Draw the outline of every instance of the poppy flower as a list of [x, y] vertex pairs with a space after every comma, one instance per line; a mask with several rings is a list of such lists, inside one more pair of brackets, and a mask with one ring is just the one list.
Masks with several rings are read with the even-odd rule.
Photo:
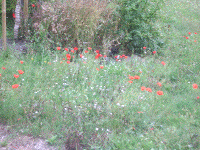
[[66, 54], [67, 60], [70, 60], [71, 59], [71, 55], [70, 54]]
[[163, 60], [161, 63], [164, 67], [165, 63]]
[[70, 64], [70, 61], [67, 61], [67, 64]]
[[61, 48], [62, 47], [57, 47], [57, 50], [60, 50]]
[[1, 73], [0, 75], [1, 77]]
[[146, 91], [151, 92], [152, 92], [152, 89], [150, 88], [146, 88]]
[[191, 33], [192, 32], [187, 33], [190, 35]]
[[154, 128], [150, 128], [150, 130], [154, 130]]
[[77, 51], [79, 49], [77, 47], [73, 47], [75, 48], [73, 49]]
[[98, 59], [99, 57], [98, 53], [95, 57], [95, 59]]
[[61, 60], [60, 64], [64, 63], [62, 62]]
[[83, 56], [84, 55], [80, 54], [80, 58], [83, 58]]
[[125, 59], [129, 58], [127, 57], [129, 56], [125, 56]]
[[198, 34], [196, 32], [193, 34]]
[[15, 74], [14, 73], [14, 77], [17, 78], [20, 76]]
[[143, 47], [143, 48], [145, 51], [147, 47]]
[[198, 100], [200, 97], [198, 96], [197, 97]]
[[118, 59], [115, 60], [118, 61]]
[[113, 58], [116, 58], [117, 60], [118, 57], [118, 55]]
[[96, 68], [97, 71], [99, 71], [99, 68]]
[[90, 47], [88, 47], [88, 50], [92, 50], [92, 48]]
[[85, 60], [83, 63], [86, 64]]
[[130, 80], [130, 81], [127, 82], [132, 83], [134, 82]]
[[105, 66], [100, 66], [101, 69], [105, 68], [103, 67]]
[[69, 49], [67, 48], [64, 49], [67, 51], [69, 51]]
[[193, 41], [196, 42], [196, 40]]
[[104, 55], [100, 54], [98, 55], [101, 57]]
[[123, 57], [125, 57], [124, 53], [122, 56]]
[[136, 112], [139, 113], [144, 113], [142, 112], [138, 111], [140, 112]]
[[186, 39], [189, 39], [189, 37], [186, 37]]
[[153, 51], [153, 54], [156, 54], [156, 51]]
[[157, 95], [164, 95], [163, 92], [164, 91], [157, 91]]
[[193, 84], [193, 88], [196, 89], [198, 88], [198, 85], [197, 84]]
[[74, 50], [71, 50], [72, 53], [74, 53]]
[[121, 55], [120, 58], [123, 58]]
[[25, 62], [21, 61], [19, 62], [22, 64]]
[[96, 53], [99, 53], [99, 50], [96, 50]]
[[85, 53], [88, 53], [87, 49], [86, 51], [85, 49]]
[[19, 85], [17, 84], [13, 84], [15, 85], [12, 85], [13, 90], [14, 89], [19, 87]]
[[140, 77], [136, 75], [135, 77], [134, 75], [134, 79], [140, 79]]
[[3, 67], [1, 68], [4, 70], [7, 68]]
[[25, 71], [19, 70], [18, 69], [19, 74], [23, 74], [24, 72]]
[[141, 73], [142, 73], [142, 71], [138, 71]]
[[16, 18], [15, 13], [12, 14], [13, 18]]
[[129, 76], [129, 79], [132, 80], [135, 78], [133, 76]]
[[161, 88], [162, 84], [159, 82], [156, 84], [159, 85]]
[[35, 4], [32, 4], [32, 7], [35, 7]]
[[65, 58], [62, 59], [65, 60]]
[[146, 87], [142, 86], [141, 88], [141, 92], [142, 91], [146, 90]]

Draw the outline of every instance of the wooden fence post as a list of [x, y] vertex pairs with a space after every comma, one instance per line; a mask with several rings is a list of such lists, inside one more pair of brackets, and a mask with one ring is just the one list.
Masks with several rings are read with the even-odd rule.
[[7, 49], [6, 44], [7, 46], [6, 37], [6, 0], [2, 0], [2, 31], [3, 45], [3, 49], [6, 50]]

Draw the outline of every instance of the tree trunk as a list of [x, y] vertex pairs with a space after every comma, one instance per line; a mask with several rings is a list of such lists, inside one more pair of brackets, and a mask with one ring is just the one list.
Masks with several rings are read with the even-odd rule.
[[21, 21], [20, 15], [21, 9], [21, 7], [20, 0], [17, 0], [17, 2], [15, 12], [16, 18], [15, 19], [14, 34], [14, 39], [18, 39], [19, 25], [20, 27]]

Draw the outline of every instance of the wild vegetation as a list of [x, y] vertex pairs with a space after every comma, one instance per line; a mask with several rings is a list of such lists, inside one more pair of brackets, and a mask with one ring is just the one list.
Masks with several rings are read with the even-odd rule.
[[[200, 108], [200, 93], [199, 89], [200, 79], [200, 62], [199, 43], [200, 35], [199, 20], [200, 12], [199, 8], [200, 2], [193, 0], [184, 0], [176, 1], [166, 0], [158, 5], [162, 8], [156, 11], [157, 19], [153, 22], [143, 19], [144, 23], [150, 22], [151, 27], [145, 24], [137, 31], [132, 32], [134, 24], [127, 26], [126, 31], [122, 29], [127, 23], [122, 21], [110, 22], [111, 13], [116, 12], [113, 2], [96, 1], [97, 3], [90, 1], [85, 5], [78, 3], [70, 3], [64, 7], [72, 9], [69, 15], [72, 20], [66, 28], [55, 28], [67, 20], [59, 20], [53, 21], [53, 15], [46, 15], [48, 24], [38, 23], [41, 27], [34, 31], [30, 40], [34, 40], [26, 55], [14, 54], [12, 49], [2, 52], [0, 62], [2, 68], [0, 79], [1, 92], [0, 97], [0, 121], [14, 126], [18, 130], [26, 134], [30, 133], [34, 136], [40, 136], [46, 139], [51, 144], [57, 146], [65, 144], [67, 149], [164, 149], [200, 149]], [[108, 48], [113, 40], [119, 40], [122, 44], [119, 55], [107, 62]], [[123, 44], [129, 41], [133, 48], [143, 54], [144, 58], [129, 56]], [[58, 1], [53, 6], [46, 2], [46, 8], [50, 8], [49, 13], [68, 14], [62, 8]], [[132, 8], [128, 0], [118, 1], [118, 10], [122, 6], [125, 14]], [[126, 33], [123, 39], [114, 39], [120, 33], [111, 34], [107, 31], [120, 31]], [[140, 9], [140, 18], [147, 14]], [[144, 45], [140, 40], [134, 45], [137, 38], [144, 39]], [[89, 16], [82, 22], [84, 14]], [[148, 31], [140, 30], [147, 26]], [[130, 20], [133, 16], [135, 11], [131, 12]], [[156, 28], [155, 32], [150, 32], [152, 28]], [[152, 38], [159, 35], [159, 40]], [[73, 39], [77, 39], [77, 43], [73, 43]], [[64, 31], [71, 34], [63, 35]], [[97, 39], [101, 39], [100, 45]], [[109, 28], [105, 25], [110, 23]], [[126, 5], [130, 6], [125, 10]], [[162, 44], [158, 44], [160, 40]]]

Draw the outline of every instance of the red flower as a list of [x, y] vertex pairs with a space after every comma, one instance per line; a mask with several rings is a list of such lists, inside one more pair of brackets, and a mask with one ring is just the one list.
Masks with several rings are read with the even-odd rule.
[[117, 60], [118, 57], [118, 55], [113, 58], [116, 58]]
[[67, 60], [70, 60], [71, 59], [71, 55], [70, 54], [66, 54]]
[[0, 75], [1, 77], [1, 73]]
[[96, 68], [97, 71], [99, 71], [99, 68]]
[[65, 58], [62, 59], [65, 60]]
[[143, 47], [143, 48], [145, 51], [147, 47]]
[[164, 95], [163, 92], [164, 91], [157, 91], [157, 95]]
[[19, 70], [18, 69], [19, 74], [23, 74], [24, 72], [25, 71]]
[[12, 14], [13, 18], [16, 18], [15, 13]]
[[7, 68], [3, 67], [1, 68], [4, 70]]
[[163, 60], [161, 63], [164, 67], [165, 63]]
[[61, 60], [60, 64], [64, 63], [62, 62]]
[[193, 88], [196, 89], [198, 88], [198, 85], [197, 84], [193, 84]]
[[156, 54], [156, 51], [153, 51], [153, 54]]
[[84, 55], [80, 54], [80, 58], [84, 57], [82, 56]]
[[125, 56], [125, 59], [129, 58], [127, 57], [129, 56]]
[[141, 73], [142, 73], [142, 71], [138, 71]]
[[152, 92], [152, 89], [150, 88], [146, 88], [146, 91], [151, 92]]
[[124, 53], [122, 56], [123, 57], [125, 57]]
[[146, 87], [142, 86], [141, 88], [141, 92], [142, 91], [146, 90]]
[[189, 39], [189, 37], [186, 37], [186, 39]]
[[96, 50], [96, 53], [99, 53], [99, 50]]
[[35, 7], [35, 4], [32, 4], [32, 7]]
[[20, 76], [15, 74], [14, 73], [14, 77], [17, 78]]
[[120, 58], [123, 58], [121, 55]]
[[87, 49], [86, 51], [85, 49], [85, 53], [88, 53]]
[[136, 112], [139, 113], [144, 113], [142, 112], [138, 111], [140, 112]]
[[130, 80], [130, 81], [127, 82], [132, 83], [134, 82]]
[[25, 62], [21, 61], [19, 62], [22, 64]]
[[72, 53], [74, 53], [74, 50], [71, 50]]
[[192, 32], [187, 33], [190, 35], [191, 33]]
[[88, 47], [88, 50], [92, 50], [92, 48], [90, 47]]
[[115, 60], [118, 61], [118, 59]]
[[129, 76], [129, 79], [132, 80], [135, 78], [133, 76]]
[[70, 64], [70, 61], [67, 61], [67, 64]]
[[85, 64], [86, 64], [86, 62], [82, 62]]
[[162, 85], [159, 81], [157, 84], [161, 87]]
[[104, 58], [108, 56], [104, 55]]
[[78, 50], [78, 48], [76, 47], [74, 47], [74, 50]]
[[57, 50], [60, 50], [61, 48], [62, 47], [57, 47]]
[[17, 84], [13, 84], [15, 85], [12, 85], [13, 90], [14, 89], [19, 87], [19, 85]]
[[198, 100], [200, 97], [198, 96], [197, 97]]
[[99, 54], [98, 53], [95, 57], [95, 59], [98, 59], [99, 58]]
[[134, 75], [134, 79], [140, 79], [140, 77], [136, 75], [135, 77]]
[[101, 69], [105, 68], [103, 67], [105, 66], [100, 66]]
[[198, 34], [196, 32], [193, 34]]
[[65, 48], [66, 51], [69, 51], [68, 48]]
[[196, 42], [196, 40], [193, 41]]

